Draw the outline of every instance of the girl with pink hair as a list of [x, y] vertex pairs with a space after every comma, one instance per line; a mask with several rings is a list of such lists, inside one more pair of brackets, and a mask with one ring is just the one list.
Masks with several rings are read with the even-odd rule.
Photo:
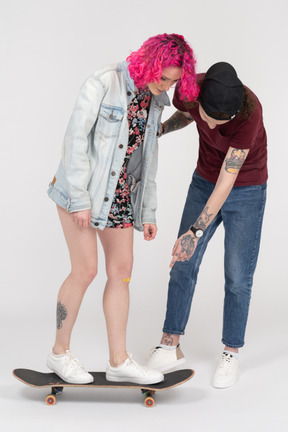
[[172, 67], [181, 68], [182, 73], [178, 83], [178, 90], [182, 98], [189, 101], [196, 100], [199, 90], [196, 80], [195, 69], [195, 62], [192, 50], [185, 40], [183, 36], [175, 34], [164, 34], [149, 38], [138, 51], [131, 53], [127, 60], [130, 63], [128, 67], [129, 72], [136, 86], [140, 88], [144, 88], [152, 83], [162, 81], [163, 69]]
[[103, 305], [107, 329], [110, 357], [106, 373], [107, 381], [128, 381], [141, 384], [152, 384], [163, 380], [162, 373], [145, 369], [136, 363], [126, 349], [126, 332], [129, 303], [129, 282], [131, 277], [133, 257], [133, 228], [144, 232], [144, 240], [154, 240], [157, 231], [155, 215], [156, 205], [156, 187], [155, 182], [158, 149], [157, 136], [160, 132], [161, 116], [164, 106], [170, 104], [166, 91], [176, 82], [182, 98], [187, 101], [195, 100], [198, 94], [193, 53], [183, 36], [175, 34], [164, 34], [149, 38], [138, 51], [132, 52], [126, 61], [104, 67], [89, 77], [80, 90], [65, 136], [61, 161], [54, 178], [49, 187], [48, 195], [56, 204], [71, 259], [71, 271], [59, 290], [57, 302], [57, 326], [55, 343], [47, 359], [47, 366], [68, 383], [90, 383], [94, 378], [70, 352], [70, 340], [73, 327], [85, 292], [97, 274], [98, 237], [104, 250], [106, 264], [107, 280], [104, 292]]

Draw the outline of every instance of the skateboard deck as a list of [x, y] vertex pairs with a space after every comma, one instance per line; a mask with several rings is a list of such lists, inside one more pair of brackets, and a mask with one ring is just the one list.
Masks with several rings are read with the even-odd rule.
[[150, 385], [144, 385], [127, 382], [119, 382], [107, 381], [105, 377], [105, 372], [89, 372], [94, 378], [94, 382], [87, 384], [71, 384], [64, 381], [54, 373], [44, 373], [27, 369], [15, 369], [13, 372], [14, 377], [29, 386], [40, 388], [51, 388], [51, 393], [46, 398], [46, 403], [53, 406], [56, 402], [56, 396], [61, 394], [65, 387], [112, 388], [133, 388], [140, 389], [145, 398], [144, 404], [148, 407], [152, 407], [154, 404], [154, 400], [153, 396], [156, 392], [169, 389], [185, 383], [193, 377], [195, 372], [191, 369], [184, 369], [164, 374], [164, 379], [161, 383]]

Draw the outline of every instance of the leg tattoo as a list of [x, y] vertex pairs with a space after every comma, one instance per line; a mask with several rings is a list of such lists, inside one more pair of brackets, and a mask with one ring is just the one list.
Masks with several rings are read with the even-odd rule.
[[161, 344], [171, 346], [173, 345], [173, 337], [169, 334], [164, 334], [161, 341]]
[[63, 322], [66, 318], [68, 313], [67, 314], [67, 310], [64, 304], [63, 304], [59, 301], [57, 304], [57, 329], [61, 329], [63, 325]]

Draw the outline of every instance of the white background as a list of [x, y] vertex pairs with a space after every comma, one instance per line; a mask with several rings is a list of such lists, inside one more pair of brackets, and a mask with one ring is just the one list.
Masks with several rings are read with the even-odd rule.
[[[190, 429], [198, 432], [223, 430], [224, 425], [235, 431], [270, 430], [286, 431], [288, 426], [287, 409], [288, 362], [287, 331], [287, 175], [288, 149], [287, 134], [287, 0], [264, 1], [260, 0], [173, 0], [139, 2], [134, 0], [0, 0], [1, 64], [0, 72], [1, 214], [1, 272], [0, 378], [1, 382], [0, 425], [11, 431], [47, 431], [56, 425], [67, 430], [129, 431], [162, 428], [166, 431]], [[196, 377], [184, 386], [158, 395], [156, 408], [143, 409], [141, 395], [131, 390], [66, 390], [56, 407], [47, 407], [43, 401], [47, 392], [26, 387], [12, 378], [12, 368], [24, 367], [46, 371], [45, 360], [54, 339], [56, 297], [60, 284], [69, 271], [68, 254], [53, 202], [47, 198], [46, 191], [58, 165], [63, 137], [80, 85], [92, 73], [103, 65], [123, 60], [150, 36], [166, 32], [183, 34], [195, 51], [198, 72], [206, 71], [213, 62], [228, 61], [234, 65], [241, 80], [255, 92], [262, 103], [269, 147], [269, 189], [258, 268], [256, 272], [245, 346], [240, 355], [241, 379], [235, 387], [222, 391], [212, 389], [210, 382], [221, 347], [223, 291], [223, 229], [219, 228], [205, 255], [186, 333], [181, 342], [188, 366], [196, 370]], [[150, 347], [159, 342], [164, 317], [171, 250], [176, 237], [186, 194], [197, 159], [198, 143], [196, 128], [192, 126], [161, 139], [158, 175], [158, 236], [154, 242], [144, 242], [141, 234], [135, 232], [135, 263], [131, 285], [131, 308], [128, 333], [128, 348], [141, 363]], [[106, 333], [101, 301], [105, 279], [103, 256], [101, 252], [99, 275], [85, 297], [73, 336], [71, 349], [90, 370], [104, 370], [107, 359]], [[172, 107], [164, 112], [164, 119], [174, 112]]]

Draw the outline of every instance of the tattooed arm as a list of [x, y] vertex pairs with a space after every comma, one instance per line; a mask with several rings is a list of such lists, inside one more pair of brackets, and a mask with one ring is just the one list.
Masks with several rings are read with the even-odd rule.
[[[249, 149], [243, 150], [230, 147], [227, 153], [219, 174], [215, 187], [198, 219], [195, 221], [191, 221], [191, 225], [195, 226], [196, 228], [200, 228], [204, 231], [211, 223], [219, 211], [229, 195], [231, 190], [233, 187], [239, 172], [249, 152]], [[176, 242], [172, 252], [173, 257], [170, 266], [172, 268], [175, 262], [189, 260], [193, 255], [199, 239], [195, 237], [191, 230], [189, 230], [181, 236]]]
[[181, 129], [187, 126], [192, 122], [193, 122], [193, 118], [191, 116], [188, 112], [183, 112], [178, 110], [167, 120], [162, 124], [162, 127], [160, 135], [161, 136], [168, 133], [176, 130]]

